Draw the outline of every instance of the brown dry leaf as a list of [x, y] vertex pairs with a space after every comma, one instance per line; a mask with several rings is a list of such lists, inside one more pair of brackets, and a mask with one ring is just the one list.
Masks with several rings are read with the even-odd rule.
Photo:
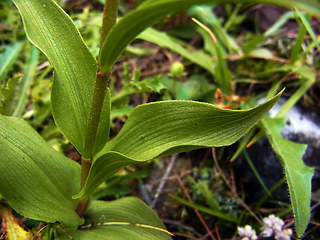
[[[240, 102], [248, 100], [249, 97], [241, 97], [236, 95], [232, 95], [230, 96], [222, 93], [220, 89], [219, 88], [216, 90], [215, 97], [215, 105], [221, 108], [226, 109], [230, 109], [239, 105]], [[233, 101], [237, 103], [230, 104], [228, 105], [224, 105], [223, 100], [224, 99], [225, 99], [229, 101]]]
[[0, 213], [2, 216], [2, 231], [6, 233], [5, 238], [3, 239], [10, 240], [30, 240], [31, 238], [30, 232], [25, 231], [18, 223], [16, 218], [12, 215], [10, 210], [8, 208], [4, 207], [0, 207]]

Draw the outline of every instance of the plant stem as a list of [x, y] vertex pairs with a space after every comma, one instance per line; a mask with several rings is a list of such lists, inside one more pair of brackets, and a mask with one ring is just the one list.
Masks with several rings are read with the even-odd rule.
[[108, 73], [101, 72], [99, 68], [98, 70], [94, 88], [93, 98], [92, 100], [90, 112], [88, 120], [87, 130], [85, 140], [84, 149], [85, 147], [86, 157], [92, 159], [96, 136], [102, 110], [107, 87], [108, 81], [110, 74], [110, 73], [106, 74]]
[[[102, 111], [107, 88], [110, 72], [101, 71], [99, 66], [98, 66], [96, 78], [89, 116], [87, 126], [87, 128], [84, 145], [85, 153], [85, 157], [86, 158], [82, 157], [81, 162], [81, 190], [84, 186], [90, 170], [93, 158], [95, 142], [98, 128]], [[118, 10], [119, 0], [106, 0], [104, 9], [102, 27], [101, 35], [100, 50], [107, 35], [112, 27], [116, 22], [117, 14]], [[76, 211], [79, 216], [83, 217], [87, 208], [90, 198], [85, 200], [80, 200], [76, 207]]]
[[77, 205], [75, 210], [79, 217], [82, 218], [84, 215], [88, 206], [90, 200], [88, 199], [86, 200], [80, 200]]
[[[84, 146], [85, 152], [85, 158], [92, 160], [98, 126], [99, 126], [100, 118], [106, 93], [107, 85], [110, 74], [110, 72], [105, 72], [100, 70], [100, 67], [98, 67], [93, 96], [88, 121], [87, 129]], [[100, 51], [102, 46], [107, 35], [112, 27], [116, 22], [117, 14], [118, 10], [119, 0], [106, 0], [103, 14], [103, 18], [101, 35], [100, 46]]]
[[81, 190], [84, 187], [85, 183], [91, 167], [91, 163], [90, 161], [86, 161], [83, 157], [81, 160]]
[[[81, 190], [84, 186], [91, 167], [91, 161], [88, 161], [83, 158], [81, 160]], [[77, 205], [75, 210], [80, 217], [83, 217], [84, 215], [90, 200], [91, 199], [87, 199], [83, 200], [80, 200], [78, 204]]]
[[[98, 68], [98, 71], [95, 83], [93, 96], [88, 122], [86, 135], [84, 147], [85, 147], [85, 153], [88, 158], [89, 155], [89, 160], [87, 160], [82, 156], [81, 163], [81, 190], [84, 186], [87, 178], [91, 167], [94, 147], [95, 145], [95, 140], [102, 110], [105, 96], [106, 92], [108, 79], [110, 74], [103, 74]], [[90, 199], [80, 200], [77, 205], [75, 210], [80, 217], [83, 217], [89, 203]]]
[[118, 11], [119, 0], [105, 0], [105, 4], [104, 9], [102, 26], [100, 44], [100, 51], [101, 51], [104, 41], [110, 30], [116, 22], [117, 15]]

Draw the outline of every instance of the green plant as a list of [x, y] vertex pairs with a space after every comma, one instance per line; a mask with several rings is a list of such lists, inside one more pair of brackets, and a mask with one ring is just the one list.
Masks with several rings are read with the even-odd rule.
[[[145, 104], [134, 109], [118, 135], [109, 142], [109, 134], [111, 101], [108, 86], [108, 79], [113, 65], [126, 46], [144, 29], [167, 14], [177, 12], [196, 4], [215, 2], [211, 0], [148, 0], [116, 23], [118, 0], [108, 0], [105, 5], [98, 63], [90, 52], [69, 16], [52, 0], [12, 0], [20, 11], [29, 40], [45, 54], [55, 69], [54, 78], [51, 94], [51, 104], [54, 120], [60, 131], [74, 146], [82, 156], [81, 166], [52, 149], [34, 129], [22, 119], [10, 116], [0, 115], [0, 192], [3, 198], [20, 214], [28, 218], [50, 223], [42, 233], [43, 238], [68, 239], [121, 239], [125, 238], [134, 239], [169, 239], [170, 237], [163, 224], [153, 211], [140, 200], [131, 197], [109, 202], [99, 201], [90, 201], [90, 196], [97, 187], [120, 169], [132, 164], [150, 160], [157, 157], [199, 148], [230, 145], [236, 141], [261, 120], [278, 99], [280, 94], [260, 106], [247, 110], [224, 110], [209, 104], [190, 101], [167, 101]], [[318, 5], [300, 1], [291, 4], [319, 14]], [[298, 233], [302, 236], [309, 213], [301, 220], [297, 218]], [[270, 134], [277, 131], [269, 120], [265, 120], [265, 124]], [[287, 5], [292, 3], [288, 0], [281, 3]], [[265, 1], [275, 3], [278, 1]]]

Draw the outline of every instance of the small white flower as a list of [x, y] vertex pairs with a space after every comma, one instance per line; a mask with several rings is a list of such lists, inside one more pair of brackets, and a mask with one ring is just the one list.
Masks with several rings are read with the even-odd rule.
[[288, 228], [289, 229], [285, 229], [280, 232], [277, 232], [275, 235], [275, 239], [278, 240], [290, 240], [291, 238], [292, 233], [292, 229]]
[[254, 240], [258, 239], [257, 235], [256, 234], [255, 229], [254, 231], [250, 225], [246, 225], [245, 227], [238, 227], [238, 233], [241, 238], [242, 236], [241, 240]]
[[269, 215], [269, 217], [263, 219], [264, 224], [261, 229], [263, 232], [262, 231], [262, 236], [267, 237], [271, 237], [274, 233], [275, 235], [278, 233], [282, 232], [282, 228], [284, 224], [283, 220], [279, 219], [281, 218], [276, 217], [272, 214], [273, 215]]

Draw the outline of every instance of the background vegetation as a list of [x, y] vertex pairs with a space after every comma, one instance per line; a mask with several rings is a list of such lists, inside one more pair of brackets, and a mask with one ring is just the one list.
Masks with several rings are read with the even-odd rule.
[[[285, 86], [283, 97], [284, 103], [276, 114], [281, 117], [294, 107], [303, 109], [302, 117], [310, 115], [313, 122], [318, 126], [320, 108], [319, 57], [320, 46], [318, 40], [320, 25], [317, 19], [295, 9], [291, 10], [263, 4], [220, 4], [196, 6], [178, 15], [168, 17], [142, 33], [126, 50], [113, 69], [110, 82], [111, 98], [113, 108], [111, 113], [112, 125], [111, 136], [116, 136], [133, 107], [147, 102], [176, 99], [195, 100], [211, 103], [223, 108], [238, 109], [247, 109], [272, 96]], [[237, 226], [251, 225], [259, 228], [262, 218], [272, 213], [281, 217], [289, 226], [294, 223], [280, 162], [275, 156], [265, 157], [271, 149], [264, 137], [264, 133], [275, 130], [256, 127], [239, 142], [229, 147], [199, 150], [154, 160], [151, 165], [125, 168], [101, 185], [94, 195], [94, 199], [110, 200], [132, 195], [142, 199], [155, 210], [171, 232], [175, 234], [174, 239], [229, 239], [236, 236]], [[79, 154], [59, 132], [52, 119], [49, 98], [53, 69], [44, 55], [27, 41], [19, 13], [11, 1], [0, 1], [0, 110], [2, 114], [25, 118], [56, 150], [79, 162]], [[94, 56], [98, 56], [103, 1], [70, 0], [58, 2], [71, 16]], [[318, 207], [319, 202], [319, 178], [316, 171], [313, 181], [312, 217], [305, 235], [305, 239], [320, 239]], [[39, 223], [22, 218], [14, 212], [1, 210], [3, 219], [1, 237], [5, 238], [7, 220], [17, 221], [23, 229], [35, 232], [39, 231]], [[319, 160], [315, 159], [317, 155], [317, 135], [303, 138], [291, 135], [291, 139], [304, 143], [312, 142], [315, 147], [305, 160], [314, 167], [319, 166]], [[119, 14], [124, 16], [144, 1], [121, 1]], [[193, 16], [211, 30], [215, 37], [215, 42], [208, 32], [191, 20]], [[279, 129], [286, 122], [278, 122]], [[3, 200], [1, 209], [7, 209]]]

